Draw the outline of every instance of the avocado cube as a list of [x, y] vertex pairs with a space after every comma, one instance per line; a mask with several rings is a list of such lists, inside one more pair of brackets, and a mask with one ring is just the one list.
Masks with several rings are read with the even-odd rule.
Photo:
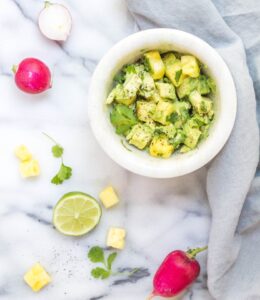
[[185, 132], [184, 134], [183, 130], [179, 129], [178, 128], [177, 133], [174, 139], [173, 144], [175, 148], [175, 149], [179, 147], [184, 141], [186, 137]]
[[185, 111], [187, 112], [191, 107], [190, 103], [184, 101], [180, 102], [182, 101], [177, 101], [173, 103], [173, 110], [174, 108], [173, 112], [177, 113], [179, 115], [183, 114], [184, 110]]
[[162, 124], [165, 125], [169, 123], [168, 118], [172, 114], [174, 110], [174, 106], [173, 103], [165, 101], [161, 101], [157, 104], [155, 112], [152, 117], [153, 120]]
[[188, 152], [192, 150], [192, 149], [185, 145], [183, 145], [180, 150], [180, 153], [184, 153], [183, 154]]
[[152, 102], [142, 101], [137, 101], [136, 104], [136, 111], [137, 117], [140, 121], [147, 122], [151, 120], [151, 117], [154, 113], [156, 108], [156, 104]]
[[200, 137], [200, 140], [202, 140], [208, 137], [209, 136], [210, 124], [207, 125], [203, 126], [199, 129], [203, 132], [202, 133]]
[[190, 148], [193, 149], [197, 146], [199, 139], [201, 135], [201, 131], [200, 130], [196, 128], [192, 128], [187, 125], [184, 128], [184, 130], [186, 137], [184, 141], [184, 144]]
[[198, 79], [198, 85], [197, 89], [200, 94], [203, 95], [209, 94], [211, 91], [211, 83], [214, 84], [212, 80], [213, 79], [208, 78], [204, 75], [200, 75]]
[[111, 92], [108, 97], [106, 101], [106, 104], [110, 104], [111, 103], [115, 100], [118, 103], [123, 104], [128, 106], [132, 104], [135, 100], [135, 97], [129, 97], [129, 96], [124, 89], [122, 84], [117, 84], [117, 85]]
[[182, 84], [183, 81], [185, 77], [185, 75], [182, 70], [182, 68], [181, 61], [178, 59], [176, 59], [173, 53], [170, 53], [165, 56], [164, 55], [163, 61], [165, 65], [165, 74], [171, 81], [174, 85], [175, 86], [177, 87]]
[[207, 115], [211, 118], [214, 114], [213, 107], [213, 102], [209, 98], [203, 97], [202, 97], [198, 91], [194, 91], [190, 94], [189, 99], [196, 112], [200, 115]]
[[137, 95], [137, 93], [141, 85], [142, 81], [138, 75], [133, 73], [130, 73], [130, 74], [126, 76], [126, 81], [122, 84], [117, 84], [117, 85], [111, 92], [108, 97], [106, 101], [106, 104], [111, 104], [114, 100], [118, 103], [120, 103], [128, 106], [132, 104], [135, 100]]
[[193, 56], [189, 55], [185, 55], [181, 57], [181, 62], [182, 70], [183, 74], [194, 78], [198, 77], [200, 74], [200, 70], [198, 60]]
[[149, 68], [149, 70], [154, 80], [157, 80], [162, 79], [165, 73], [165, 67], [160, 55], [159, 51], [150, 51], [146, 53], [145, 52], [144, 56], [148, 64]]
[[160, 97], [169, 99], [174, 100], [176, 99], [176, 95], [174, 86], [173, 85], [169, 83], [157, 82], [156, 85], [156, 87], [159, 92]]
[[181, 101], [183, 102], [177, 101], [173, 103], [173, 113], [171, 116], [169, 120], [174, 124], [176, 128], [181, 128], [183, 125], [188, 119], [190, 117], [189, 110], [191, 106], [189, 102]]
[[166, 134], [169, 139], [173, 139], [176, 134], [176, 129], [174, 125], [173, 124], [169, 124], [169, 125], [162, 126], [158, 126], [156, 127], [155, 132]]
[[151, 141], [153, 133], [153, 129], [149, 126], [145, 124], [136, 124], [131, 130], [127, 136], [126, 137], [127, 141], [139, 149], [144, 149], [148, 144]]
[[109, 94], [105, 102], [107, 104], [111, 104], [115, 99], [118, 88], [119, 89], [117, 85], [116, 87], [112, 89], [112, 90]]
[[149, 151], [150, 155], [156, 157], [169, 158], [173, 152], [174, 150], [174, 146], [171, 144], [170, 144], [168, 139], [166, 135], [161, 135], [157, 136], [158, 135], [154, 136], [150, 145]]
[[194, 114], [192, 118], [187, 121], [187, 123], [190, 127], [195, 128], [201, 128], [199, 127], [204, 126], [208, 124], [209, 124], [210, 121], [208, 116], [202, 116], [198, 114]]
[[166, 69], [167, 69], [167, 67], [173, 64], [174, 64], [174, 63], [177, 59], [175, 55], [173, 54], [175, 53], [170, 52], [165, 54], [164, 54], [162, 59]]
[[142, 72], [142, 83], [139, 91], [139, 95], [147, 99], [151, 97], [154, 94], [155, 90], [155, 84], [153, 79], [149, 72]]
[[151, 102], [157, 103], [161, 101], [163, 101], [163, 100], [160, 96], [158, 91], [156, 89], [154, 92], [147, 100]]
[[140, 77], [136, 74], [132, 73], [127, 76], [126, 75], [126, 80], [124, 83], [123, 88], [126, 93], [127, 94], [129, 98], [135, 98], [140, 87], [142, 83], [142, 81]]
[[186, 97], [184, 96], [189, 96], [191, 92], [197, 88], [198, 84], [198, 79], [194, 78], [193, 78], [188, 77], [184, 79], [181, 85], [177, 88], [177, 92], [178, 96], [180, 99]]

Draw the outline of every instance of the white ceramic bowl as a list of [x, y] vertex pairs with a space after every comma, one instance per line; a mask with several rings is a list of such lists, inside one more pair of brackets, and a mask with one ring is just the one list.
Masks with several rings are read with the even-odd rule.
[[[109, 50], [107, 54], [101, 59], [93, 75], [89, 92], [89, 104], [88, 108], [90, 121], [93, 132], [100, 145], [109, 156], [116, 162], [123, 167], [135, 173], [149, 177], [160, 178], [167, 178], [179, 176], [192, 172], [202, 167], [218, 154], [224, 145], [230, 135], [235, 121], [237, 101], [234, 83], [230, 72], [226, 64], [217, 52], [207, 43], [194, 35], [178, 30], [161, 28], [142, 31], [129, 36], [119, 42]], [[174, 154], [168, 159], [153, 158], [147, 153], [130, 146], [131, 151], [127, 150], [122, 144], [122, 138], [116, 134], [114, 128], [110, 122], [109, 115], [109, 109], [105, 104], [105, 100], [112, 86], [113, 78], [123, 65], [136, 61], [145, 51], [156, 49], [163, 51], [175, 50], [184, 53], [189, 53], [195, 56], [208, 67], [208, 73], [216, 82], [217, 90], [215, 101], [215, 120], [211, 128], [209, 136], [207, 139], [199, 144], [198, 148], [185, 154]]]

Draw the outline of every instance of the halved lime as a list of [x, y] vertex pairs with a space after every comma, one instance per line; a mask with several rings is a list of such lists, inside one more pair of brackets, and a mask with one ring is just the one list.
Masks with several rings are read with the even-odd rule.
[[85, 234], [92, 230], [99, 222], [102, 214], [101, 208], [99, 204], [96, 199], [87, 194], [80, 192], [71, 192], [64, 195], [58, 202], [54, 208], [53, 215], [53, 222], [56, 229], [62, 233], [66, 235], [75, 236], [80, 236]]

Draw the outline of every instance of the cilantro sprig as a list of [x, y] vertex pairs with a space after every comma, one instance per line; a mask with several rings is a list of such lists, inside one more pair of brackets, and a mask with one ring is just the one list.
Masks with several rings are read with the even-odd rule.
[[116, 133], [122, 135], [126, 135], [129, 130], [137, 123], [137, 119], [136, 118], [133, 110], [127, 106], [122, 104], [118, 104], [113, 107], [113, 109], [110, 114], [110, 118], [111, 122], [115, 127], [116, 129]]
[[177, 71], [175, 75], [175, 81], [178, 83], [182, 74], [182, 69], [181, 69]]
[[72, 175], [72, 168], [64, 164], [63, 160], [63, 156], [64, 150], [62, 146], [54, 139], [52, 137], [45, 133], [42, 133], [47, 137], [55, 144], [51, 149], [52, 153], [55, 158], [61, 158], [61, 164], [59, 170], [55, 176], [51, 179], [51, 183], [58, 185], [63, 183], [64, 181], [69, 179]]
[[102, 248], [98, 246], [94, 246], [89, 250], [88, 255], [89, 260], [93, 263], [98, 263], [102, 264], [102, 267], [99, 266], [91, 270], [91, 276], [96, 279], [101, 279], [103, 280], [109, 278], [110, 276], [123, 275], [128, 276], [126, 277], [130, 278], [140, 271], [142, 271], [142, 268], [126, 268], [122, 269], [119, 268], [116, 272], [112, 270], [112, 266], [117, 256], [117, 253], [115, 252], [110, 253], [106, 258], [105, 253], [105, 252]]
[[91, 270], [91, 274], [94, 278], [103, 280], [109, 277], [113, 274], [112, 271], [112, 265], [117, 256], [117, 252], [110, 253], [108, 257], [106, 259], [104, 251], [101, 247], [97, 246], [94, 246], [89, 250], [88, 255], [89, 260], [93, 263], [100, 263], [104, 266], [102, 267], [97, 267]]

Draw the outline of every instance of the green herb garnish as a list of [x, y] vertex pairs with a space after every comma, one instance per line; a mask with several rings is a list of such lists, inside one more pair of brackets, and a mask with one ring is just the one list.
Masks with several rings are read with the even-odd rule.
[[52, 152], [54, 157], [59, 158], [63, 155], [63, 153], [64, 149], [59, 145], [57, 144], [52, 147]]
[[123, 84], [125, 80], [125, 75], [122, 71], [118, 73], [117, 73], [115, 77], [114, 78], [114, 83], [115, 85], [119, 84]]
[[182, 74], [182, 69], [178, 70], [175, 74], [175, 81], [178, 83]]
[[179, 120], [179, 116], [178, 113], [175, 112], [173, 113], [168, 117], [168, 121], [169, 121], [173, 124]]
[[56, 158], [61, 158], [61, 165], [59, 170], [57, 174], [51, 179], [51, 183], [58, 185], [63, 183], [64, 181], [69, 179], [72, 175], [72, 168], [68, 166], [66, 166], [63, 162], [63, 154], [64, 150], [62, 146], [58, 143], [51, 137], [48, 134], [44, 133], [42, 133], [46, 136], [54, 143], [56, 144], [51, 148], [53, 156]]
[[136, 74], [136, 69], [134, 64], [128, 64], [130, 65], [126, 65], [123, 70], [125, 73], [132, 74], [130, 73]]
[[104, 250], [100, 247], [98, 246], [94, 246], [89, 250], [88, 255], [88, 259], [93, 263], [99, 263], [103, 265], [102, 267], [97, 267], [92, 269], [91, 272], [91, 276], [96, 279], [101, 279], [103, 280], [108, 278], [111, 276], [120, 275], [124, 275], [130, 277], [135, 273], [139, 271], [141, 269], [139, 268], [130, 269], [130, 271], [125, 272], [125, 269], [118, 269], [115, 273], [112, 269], [112, 266], [117, 256], [117, 253], [115, 252], [110, 253], [106, 258]]
[[125, 105], [121, 104], [116, 104], [118, 105], [115, 105], [110, 115], [110, 118], [111, 122], [116, 129], [116, 133], [125, 135], [131, 128], [131, 127], [137, 123], [137, 120], [133, 111], [133, 110]]
[[88, 255], [89, 260], [93, 263], [100, 263], [104, 266], [102, 267], [97, 267], [91, 270], [91, 274], [93, 278], [100, 279], [105, 279], [111, 276], [112, 274], [112, 265], [117, 256], [117, 252], [110, 253], [106, 260], [105, 256], [104, 251], [101, 247], [97, 246], [94, 246], [89, 250]]

